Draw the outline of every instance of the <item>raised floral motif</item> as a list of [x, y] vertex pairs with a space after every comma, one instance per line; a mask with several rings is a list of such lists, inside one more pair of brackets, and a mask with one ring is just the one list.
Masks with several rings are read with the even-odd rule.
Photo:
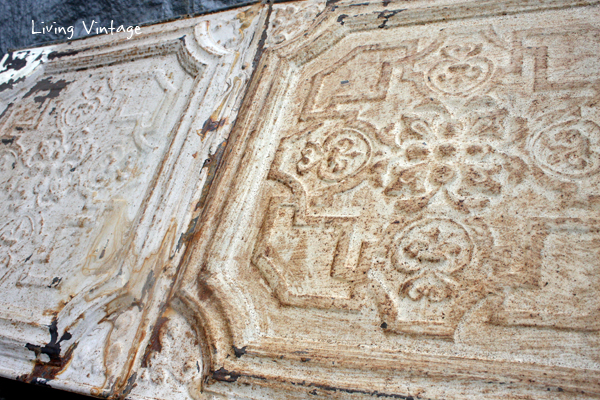
[[493, 63], [488, 58], [481, 56], [482, 50], [482, 44], [449, 45], [442, 48], [439, 53], [441, 60], [430, 69], [426, 75], [426, 80], [430, 87], [438, 91], [452, 95], [465, 95], [471, 93], [479, 87], [485, 82], [489, 80], [493, 71]]
[[470, 262], [473, 250], [473, 245], [466, 230], [456, 222], [449, 220], [424, 220], [411, 227], [395, 242], [391, 258], [393, 266], [401, 272], [405, 273], [406, 277], [400, 288], [401, 293], [414, 300], [418, 300], [425, 296], [432, 301], [441, 301], [449, 296], [461, 285], [451, 276], [456, 272], [464, 268]]
[[371, 150], [368, 142], [361, 133], [355, 130], [346, 128], [331, 134], [325, 138], [322, 145], [309, 141], [301, 152], [301, 158], [297, 164], [297, 172], [302, 175], [316, 167], [316, 171], [318, 178], [326, 182], [339, 182], [356, 173], [363, 168], [369, 159]]
[[[450, 202], [466, 209], [487, 207], [491, 198], [500, 194], [502, 190], [500, 178], [502, 160], [497, 155], [493, 146], [494, 140], [480, 140], [485, 136], [502, 136], [502, 115], [489, 115], [482, 117], [468, 117], [461, 120], [454, 119], [444, 110], [433, 115], [417, 110], [416, 114], [403, 114], [395, 141], [402, 150], [400, 158], [390, 163], [387, 182], [384, 189], [386, 195], [399, 197], [403, 205], [412, 210], [411, 203], [418, 200], [421, 208], [428, 204], [426, 200], [441, 192], [448, 197]], [[469, 135], [470, 141], [464, 140]]]
[[[60, 264], [69, 259], [79, 243], [86, 240], [93, 231], [97, 219], [102, 215], [111, 212], [114, 202], [140, 173], [140, 149], [135, 144], [135, 134], [115, 135], [103, 142], [108, 129], [122, 129], [115, 112], [122, 106], [113, 88], [117, 86], [112, 75], [84, 81], [80, 88], [69, 91], [51, 104], [52, 112], [46, 114], [45, 126], [50, 127], [50, 132], [41, 132], [15, 118], [23, 118], [28, 115], [20, 112], [12, 116], [14, 126], [21, 127], [9, 145], [0, 150], [0, 200], [4, 205], [0, 227], [0, 282], [16, 272], [16, 276], [26, 276], [24, 264], [30, 266], [38, 262], [48, 263], [52, 253], [52, 263]], [[59, 252], [55, 250], [66, 237], [70, 245]], [[99, 115], [109, 119], [105, 125], [98, 124]], [[18, 110], [27, 109], [30, 104], [25, 101]], [[136, 116], [128, 116], [134, 126]]]
[[288, 4], [274, 7], [273, 16], [269, 27], [271, 31], [267, 38], [267, 45], [276, 45], [293, 38], [301, 33], [308, 28], [310, 22], [312, 22], [321, 11], [324, 6], [323, 2], [314, 4], [292, 5]]
[[104, 79], [93, 83], [88, 87], [83, 89], [80, 97], [76, 97], [71, 103], [62, 105], [61, 116], [60, 121], [63, 126], [77, 128], [84, 128], [95, 121], [102, 112], [111, 98], [111, 92], [109, 88], [107, 79]]
[[592, 174], [597, 173], [600, 167], [600, 127], [594, 122], [587, 120], [572, 120], [552, 126], [536, 135], [533, 141], [533, 152], [536, 160], [542, 167], [558, 174], [575, 177], [581, 177]]

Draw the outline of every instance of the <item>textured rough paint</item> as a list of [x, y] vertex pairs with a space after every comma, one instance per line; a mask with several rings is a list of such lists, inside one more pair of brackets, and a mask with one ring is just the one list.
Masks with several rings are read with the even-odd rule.
[[[104, 397], [124, 397], [145, 375], [137, 369], [147, 366], [146, 343], [157, 346], [156, 337], [152, 335], [186, 248], [185, 237], [207, 178], [207, 162], [226, 140], [250, 76], [249, 70], [258, 41], [254, 32], [264, 25], [265, 9], [261, 5], [144, 29], [144, 33], [129, 41], [123, 36], [105, 36], [43, 49], [28, 50], [8, 55], [3, 61], [0, 127], [2, 142], [0, 150], [0, 314], [0, 375]], [[215, 116], [219, 122], [200, 135], [203, 126]]]
[[318, 8], [318, 3], [276, 4], [271, 12], [264, 49], [239, 120], [215, 189], [198, 225], [199, 229], [177, 297], [199, 320], [211, 349], [204, 398], [315, 398], [591, 399], [600, 397], [600, 352], [598, 286], [600, 263], [600, 117], [598, 83], [600, 10], [595, 2], [390, 2], [363, 4], [341, 1]]
[[597, 1], [390, 1], [363, 3], [342, 0], [295, 2], [255, 6], [154, 27], [134, 43], [97, 38], [55, 48], [38, 69], [1, 94], [2, 200], [0, 322], [0, 374], [106, 397], [141, 399], [560, 399], [600, 399], [600, 102], [600, 9]]

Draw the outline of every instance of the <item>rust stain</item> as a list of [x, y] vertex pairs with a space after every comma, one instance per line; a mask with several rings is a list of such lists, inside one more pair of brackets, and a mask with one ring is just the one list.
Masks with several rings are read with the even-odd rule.
[[[33, 351], [36, 355], [36, 360], [32, 372], [26, 375], [19, 376], [18, 380], [28, 383], [44, 383], [47, 381], [55, 379], [57, 375], [64, 371], [65, 367], [70, 363], [73, 351], [77, 347], [77, 343], [72, 345], [65, 353], [62, 357], [60, 356], [61, 350], [61, 342], [71, 339], [72, 335], [66, 330], [59, 340], [57, 322], [56, 316], [49, 327], [51, 338], [49, 343], [43, 346], [27, 343], [25, 347], [29, 350]], [[51, 359], [47, 362], [42, 362], [41, 357], [42, 353], [46, 355]]]
[[[220, 143], [215, 153], [206, 160], [203, 166], [208, 168], [207, 175], [200, 197], [194, 209], [194, 216], [187, 231], [179, 240], [178, 250], [183, 242], [193, 242], [200, 233], [202, 219], [201, 218], [209, 201], [215, 185], [221, 175], [218, 173], [219, 169], [225, 169], [228, 161], [228, 139]], [[213, 343], [212, 347], [206, 349], [204, 353], [207, 359], [205, 360], [206, 378], [228, 382], [235, 382], [240, 375], [235, 372], [228, 371], [223, 368], [217, 369], [212, 368], [213, 363], [212, 356], [217, 350]], [[252, 63], [251, 76], [249, 81], [253, 81], [257, 72], [255, 67], [260, 61], [265, 48], [267, 37], [266, 31], [268, 26], [272, 7], [268, 7], [263, 29]], [[207, 301], [214, 298], [217, 304], [219, 303], [211, 286], [206, 282], [207, 266], [203, 265], [198, 278], [197, 296], [200, 301]], [[197, 132], [203, 139], [211, 127], [218, 129], [218, 122], [223, 120], [219, 118], [227, 100], [227, 96], [204, 125], [202, 131]], [[193, 251], [194, 246], [188, 246], [182, 258], [180, 266], [185, 265]], [[232, 345], [234, 356], [240, 357], [246, 353], [246, 347], [238, 348]], [[249, 92], [245, 91], [241, 104], [248, 102]], [[233, 125], [231, 133], [236, 129]], [[234, 85], [239, 82], [235, 81]], [[172, 292], [170, 298], [174, 293]]]
[[202, 282], [203, 283], [198, 285], [198, 296], [199, 300], [204, 301], [211, 299], [213, 296], [213, 291], [210, 287], [210, 286]]
[[247, 346], [243, 346], [242, 348], [238, 348], [235, 346], [233, 346], [234, 353], [237, 358], [239, 358], [243, 356], [246, 352]]
[[133, 388], [135, 384], [135, 381], [137, 377], [137, 372], [135, 372], [127, 379], [127, 383], [123, 389], [116, 397], [119, 398], [124, 398], [130, 393]]
[[111, 205], [106, 209], [104, 217], [104, 224], [94, 240], [89, 253], [85, 258], [85, 262], [81, 268], [83, 273], [87, 275], [98, 275], [106, 272], [115, 266], [119, 256], [126, 246], [126, 242], [131, 239], [127, 237], [126, 230], [131, 224], [127, 217], [127, 201], [123, 199], [113, 199]]
[[235, 18], [239, 20], [241, 24], [239, 31], [241, 37], [240, 41], [243, 41], [244, 37], [244, 31], [249, 28], [252, 22], [259, 12], [262, 7], [262, 3], [257, 3], [250, 7], [246, 10], [237, 14]]
[[150, 359], [154, 353], [159, 353], [162, 351], [161, 336], [161, 331], [165, 325], [169, 321], [169, 317], [161, 316], [158, 320], [152, 332], [141, 363], [141, 368], [147, 368], [150, 364]]
[[218, 381], [229, 382], [235, 382], [238, 380], [237, 379], [242, 375], [238, 373], [233, 371], [229, 371], [222, 367], [220, 369], [213, 372], [212, 377], [214, 379]]
[[205, 138], [207, 133], [210, 132], [215, 131], [220, 128], [227, 122], [227, 118], [223, 118], [218, 120], [213, 119], [213, 115], [210, 118], [205, 121], [202, 128], [198, 134], [201, 138], [203, 141]]
[[40, 379], [47, 381], [55, 379], [59, 374], [63, 372], [70, 362], [74, 351], [77, 346], [76, 343], [66, 351], [64, 356], [48, 363], [44, 363], [38, 360], [37, 360], [31, 373], [27, 377], [27, 379], [22, 381], [29, 383], [34, 383], [39, 382]]
[[207, 178], [205, 183], [199, 200], [194, 210], [198, 210], [203, 208], [206, 202], [209, 192], [211, 186], [216, 176], [217, 168], [221, 163], [227, 144], [227, 139], [218, 146], [217, 150], [213, 156], [205, 161], [204, 167], [208, 166]]
[[270, 6], [267, 10], [267, 14], [264, 27], [262, 30], [262, 34], [260, 39], [258, 43], [257, 49], [252, 63], [252, 77], [250, 81], [252, 81], [257, 70], [256, 68], [260, 60], [265, 49], [265, 44], [268, 37], [267, 31], [267, 27], [269, 26], [272, 9]]
[[[209, 118], [204, 124], [202, 130], [198, 133], [204, 141], [206, 133], [212, 131], [216, 130], [221, 127], [227, 123], [227, 117], [221, 117], [223, 110], [228, 102], [232, 94], [237, 92], [237, 89], [241, 82], [240, 78], [236, 76], [233, 80], [233, 82], [228, 94], [222, 99], [220, 104], [213, 112]], [[229, 72], [231, 74], [239, 56], [239, 52], [236, 52], [236, 56], [233, 64]], [[211, 125], [215, 125], [213, 129], [211, 129]]]
[[254, 374], [249, 374], [241, 372], [229, 371], [223, 367], [212, 372], [212, 379], [218, 381], [231, 383], [236, 382], [241, 378], [244, 384], [248, 384], [253, 381], [269, 381], [274, 380], [288, 385], [314, 389], [308, 394], [315, 395], [321, 395], [328, 398], [328, 393], [335, 393], [358, 394], [370, 396], [377, 398], [384, 398], [406, 400], [415, 400], [421, 397], [416, 397], [409, 395], [398, 394], [382, 392], [375, 390], [371, 391], [367, 390], [353, 389], [331, 385], [315, 383], [311, 383], [306, 381], [296, 381], [263, 376]]
[[184, 243], [188, 242], [194, 234], [195, 233], [197, 224], [199, 220], [199, 217], [194, 217], [190, 223], [188, 228], [185, 233], [182, 234], [179, 240], [176, 249], [176, 253], [180, 250]]
[[[137, 273], [128, 283], [124, 289], [126, 293], [122, 296], [124, 300], [115, 310], [106, 314], [115, 317], [119, 314], [138, 306], [140, 314], [138, 316], [139, 321], [147, 321], [147, 315], [150, 307], [144, 305], [152, 304], [155, 286], [154, 281], [162, 273], [169, 261], [169, 256], [174, 246], [177, 224], [173, 221], [162, 241], [157, 251], [145, 259], [143, 266], [135, 271], [151, 271], [146, 275]], [[114, 382], [110, 391], [110, 396], [121, 398], [125, 398], [135, 384], [137, 374], [134, 370], [136, 355], [142, 350], [134, 345], [129, 351], [123, 370]], [[143, 322], [137, 325], [137, 331], [132, 343], [141, 343], [145, 340], [147, 326]], [[156, 335], [155, 348], [161, 348], [159, 337], [161, 327], [169, 318], [162, 317], [157, 323]], [[150, 354], [143, 354], [142, 362], [148, 362]], [[113, 324], [109, 337], [118, 333]], [[107, 373], [107, 379], [114, 379], [114, 377]], [[109, 346], [105, 346], [105, 355]]]

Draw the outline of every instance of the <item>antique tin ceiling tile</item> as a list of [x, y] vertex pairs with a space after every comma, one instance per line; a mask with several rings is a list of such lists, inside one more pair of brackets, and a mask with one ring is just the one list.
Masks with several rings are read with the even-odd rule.
[[600, 213], [599, 10], [596, 1], [374, 2], [367, 4], [343, 1], [328, 3], [322, 12], [317, 3], [277, 4], [271, 12], [264, 48], [225, 158], [204, 208], [180, 285], [164, 318], [186, 320], [155, 331], [162, 338], [197, 336], [193, 355], [156, 368], [164, 374], [203, 355], [196, 367], [206, 379], [184, 379], [193, 398], [291, 398], [588, 399], [600, 397], [600, 327], [599, 323]]
[[[202, 399], [410, 398], [459, 399], [591, 399], [600, 397], [600, 332], [599, 317], [600, 219], [599, 10], [596, 1], [364, 1], [296, 2], [252, 7], [143, 29], [145, 33], [130, 41], [100, 37], [22, 54], [2, 76], [0, 98], [2, 218], [0, 224], [0, 374], [106, 397]], [[251, 78], [234, 130], [228, 136]]]
[[144, 28], [129, 41], [122, 35], [108, 35], [14, 54], [6, 64], [0, 81], [0, 204], [0, 375], [105, 397], [124, 396], [133, 385], [155, 322], [168, 294], [187, 245], [188, 229], [196, 224], [194, 210], [203, 195], [203, 187], [212, 181], [214, 169], [235, 118], [249, 79], [267, 12], [260, 4], [228, 12]]

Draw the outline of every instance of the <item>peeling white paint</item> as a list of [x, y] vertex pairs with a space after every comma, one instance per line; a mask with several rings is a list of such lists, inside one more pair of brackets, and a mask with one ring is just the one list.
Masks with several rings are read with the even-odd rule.
[[[11, 53], [5, 54], [0, 63], [0, 85], [13, 84], [23, 79], [32, 74], [37, 67], [47, 62], [48, 56], [53, 50], [55, 46], [50, 46], [48, 47], [31, 49], [18, 51]], [[25, 60], [26, 64], [20, 68], [12, 68], [10, 64], [16, 60]]]

